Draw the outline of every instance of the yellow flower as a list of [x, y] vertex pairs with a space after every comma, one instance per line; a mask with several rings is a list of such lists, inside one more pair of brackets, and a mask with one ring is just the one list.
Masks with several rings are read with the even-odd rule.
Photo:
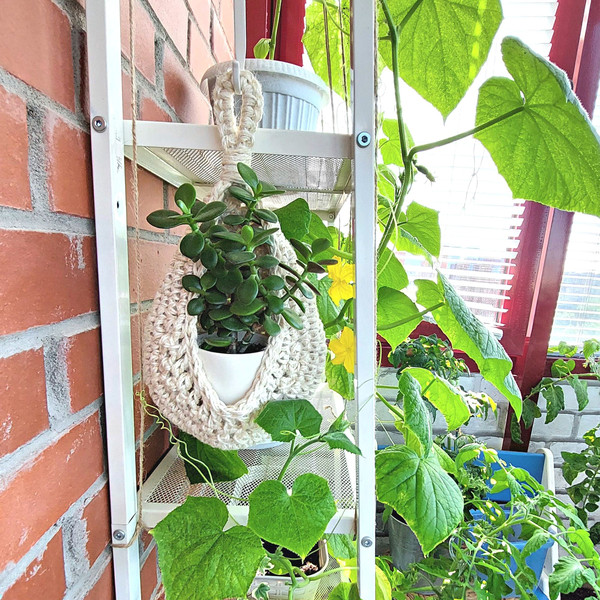
[[345, 326], [339, 337], [335, 338], [330, 341], [329, 348], [335, 355], [331, 362], [334, 364], [343, 364], [344, 368], [350, 373], [354, 373], [356, 348], [355, 350], [355, 338], [353, 330]]
[[332, 281], [331, 287], [329, 289], [329, 295], [337, 306], [341, 300], [345, 300], [354, 297], [354, 265], [351, 264], [338, 262], [337, 264], [328, 267], [328, 274]]

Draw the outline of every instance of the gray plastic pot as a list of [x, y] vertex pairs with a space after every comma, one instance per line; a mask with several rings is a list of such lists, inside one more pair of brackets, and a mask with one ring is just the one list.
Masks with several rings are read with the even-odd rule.
[[[316, 129], [321, 108], [327, 97], [328, 89], [322, 80], [315, 74], [298, 66], [274, 60], [256, 59], [246, 59], [244, 68], [252, 72], [262, 86], [264, 102], [263, 117], [260, 126], [264, 128], [309, 131]], [[232, 61], [215, 64], [204, 75], [202, 80], [207, 82], [211, 102], [216, 76], [232, 67]], [[236, 110], [239, 110], [239, 97], [236, 97]]]

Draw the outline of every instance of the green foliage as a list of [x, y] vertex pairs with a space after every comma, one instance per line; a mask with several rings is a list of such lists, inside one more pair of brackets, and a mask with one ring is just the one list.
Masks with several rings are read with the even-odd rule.
[[186, 474], [192, 484], [204, 483], [212, 480], [213, 482], [232, 481], [239, 478], [248, 473], [247, 466], [239, 456], [237, 451], [227, 451], [214, 448], [207, 444], [182, 431], [179, 435], [180, 445], [180, 452], [185, 464]]
[[360, 600], [357, 583], [341, 582], [331, 591], [329, 595], [328, 600]]
[[463, 513], [463, 499], [461, 491], [456, 483], [442, 468], [435, 454], [431, 454], [427, 457], [421, 457], [413, 450], [405, 446], [392, 446], [376, 454], [376, 481], [377, 499], [391, 506], [398, 514], [402, 516], [417, 537], [424, 553], [428, 553], [447, 538], [461, 521]]
[[297, 478], [292, 486], [291, 495], [280, 481], [264, 480], [249, 496], [248, 526], [261, 538], [288, 549], [304, 558], [323, 535], [326, 527], [335, 514], [336, 506], [327, 481], [321, 477], [311, 473], [306, 473]]
[[245, 597], [265, 553], [259, 537], [247, 527], [239, 526], [223, 531], [228, 519], [227, 507], [217, 498], [188, 497], [185, 503], [167, 515], [151, 532], [158, 545], [159, 563], [168, 600], [220, 600], [231, 597]]
[[532, 51], [516, 38], [506, 38], [502, 43], [503, 60], [513, 80], [498, 77], [488, 80], [480, 90], [476, 123], [480, 125], [514, 110], [514, 115], [475, 135], [488, 150], [516, 198], [532, 200], [562, 209], [600, 215], [598, 204], [589, 200], [598, 194], [600, 175], [600, 140], [579, 101], [571, 90], [571, 86], [565, 73]]
[[[238, 172], [248, 188], [236, 184], [229, 188], [229, 194], [245, 207], [242, 213], [227, 213], [227, 204], [215, 201], [208, 204], [197, 200], [195, 188], [190, 184], [184, 184], [176, 191], [176, 202], [181, 212], [159, 210], [147, 216], [149, 223], [160, 228], [169, 228], [185, 222], [192, 230], [180, 240], [180, 252], [194, 262], [200, 261], [205, 270], [201, 278], [190, 273], [182, 278], [182, 286], [193, 295], [188, 304], [188, 314], [197, 316], [202, 334], [202, 348], [239, 354], [261, 346], [260, 335], [275, 336], [280, 333], [283, 320], [296, 329], [303, 329], [302, 315], [285, 305], [290, 299], [303, 313], [305, 309], [301, 297], [312, 298], [321, 292], [308, 281], [309, 273], [324, 273], [323, 261], [316, 258], [332, 244], [329, 235], [316, 241], [314, 246], [304, 244], [292, 236], [291, 241], [299, 251], [296, 264], [292, 266], [281, 263], [270, 254], [273, 236], [281, 228], [288, 234], [306, 235], [312, 217], [305, 200], [298, 199], [283, 211], [284, 222], [280, 224], [275, 213], [259, 206], [263, 198], [281, 193], [268, 184], [260, 181], [252, 168], [238, 162]], [[285, 277], [271, 271], [278, 267]], [[264, 224], [278, 225], [270, 228]]]
[[595, 576], [594, 571], [588, 568], [578, 559], [572, 556], [565, 556], [560, 558], [555, 566], [553, 571], [549, 577], [550, 593], [551, 600], [556, 600], [561, 593], [568, 593], [573, 592], [578, 589], [586, 582], [591, 584], [595, 583]]
[[[499, 0], [491, 0], [483, 3], [478, 0], [396, 0], [382, 3], [379, 17], [380, 37], [390, 36], [389, 24], [382, 11], [387, 8], [399, 37], [397, 50], [398, 74], [425, 99], [436, 107], [445, 117], [453, 110], [464, 95], [487, 58], [491, 43], [502, 19], [502, 12]], [[393, 47], [389, 44], [382, 44], [380, 51], [387, 67], [393, 69]]]
[[420, 383], [406, 370], [399, 379], [398, 385], [399, 393], [402, 397], [404, 413], [404, 427], [410, 431], [414, 437], [407, 438], [407, 445], [411, 445], [410, 440], [414, 438], [417, 442], [413, 448], [420, 456], [427, 456], [431, 450], [432, 444], [432, 427], [428, 409], [422, 398], [422, 391]]
[[421, 316], [418, 309], [412, 300], [404, 293], [395, 289], [383, 286], [378, 289], [377, 304], [377, 331], [393, 348], [404, 340], [415, 328], [421, 322]]
[[344, 367], [343, 364], [333, 364], [329, 355], [326, 360], [326, 377], [329, 388], [338, 393], [345, 399], [350, 400], [354, 398], [354, 379], [353, 374], [348, 372]]
[[254, 421], [270, 435], [274, 441], [288, 442], [295, 438], [298, 432], [305, 437], [310, 437], [319, 434], [322, 420], [322, 416], [308, 400], [283, 400], [268, 403]]

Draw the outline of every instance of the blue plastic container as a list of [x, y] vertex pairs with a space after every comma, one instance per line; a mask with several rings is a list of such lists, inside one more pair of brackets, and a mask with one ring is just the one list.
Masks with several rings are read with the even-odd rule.
[[[511, 466], [525, 469], [538, 483], [541, 483], [545, 464], [545, 455], [540, 453], [529, 453], [510, 451], [498, 451], [499, 458]], [[506, 489], [498, 493], [488, 495], [489, 499], [496, 502], [503, 503], [510, 501], [511, 497], [510, 490]], [[497, 464], [492, 464], [493, 471], [498, 471], [501, 467]]]

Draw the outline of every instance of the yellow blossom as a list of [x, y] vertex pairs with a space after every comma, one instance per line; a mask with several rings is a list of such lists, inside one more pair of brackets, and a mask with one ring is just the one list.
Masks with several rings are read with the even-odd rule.
[[354, 265], [347, 263], [338, 262], [337, 264], [328, 267], [328, 274], [332, 281], [331, 287], [329, 289], [329, 295], [337, 306], [341, 300], [345, 300], [354, 297]]
[[335, 338], [330, 341], [329, 348], [335, 355], [331, 362], [334, 364], [343, 364], [344, 368], [350, 373], [354, 373], [355, 361], [355, 356], [356, 352], [355, 347], [355, 338], [353, 330], [345, 326], [339, 337]]

